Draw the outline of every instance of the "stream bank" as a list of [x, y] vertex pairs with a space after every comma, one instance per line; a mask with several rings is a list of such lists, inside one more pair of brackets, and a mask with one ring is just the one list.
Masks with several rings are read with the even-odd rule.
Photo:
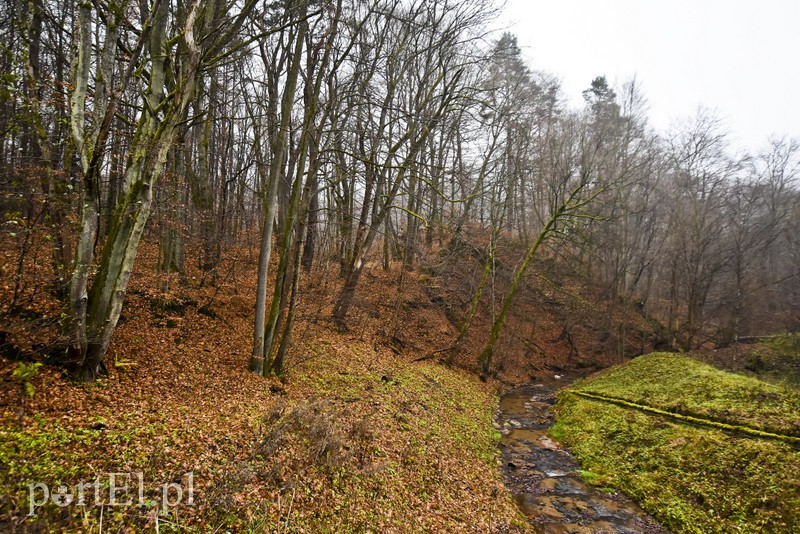
[[555, 403], [557, 391], [578, 377], [559, 376], [517, 387], [501, 397], [497, 420], [503, 437], [500, 444], [504, 481], [514, 500], [538, 533], [555, 533], [661, 534], [669, 532], [662, 528], [634, 502], [618, 492], [605, 492], [586, 483], [580, 476], [580, 467], [573, 456], [549, 436], [548, 430], [554, 421], [552, 407]]

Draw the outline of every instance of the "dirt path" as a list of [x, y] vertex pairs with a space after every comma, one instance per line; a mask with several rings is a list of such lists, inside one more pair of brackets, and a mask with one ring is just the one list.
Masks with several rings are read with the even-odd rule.
[[579, 466], [574, 457], [549, 437], [548, 430], [554, 418], [551, 408], [555, 401], [555, 392], [569, 382], [564, 378], [528, 384], [511, 391], [501, 398], [498, 420], [503, 436], [501, 447], [505, 482], [517, 503], [538, 533], [585, 533], [600, 534], [668, 533], [636, 504], [622, 494], [602, 492], [586, 484], [578, 474]]

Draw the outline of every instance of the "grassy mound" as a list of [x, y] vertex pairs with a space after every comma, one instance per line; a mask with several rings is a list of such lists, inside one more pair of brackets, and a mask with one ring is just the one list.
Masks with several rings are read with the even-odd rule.
[[[796, 437], [800, 420], [800, 396], [797, 391], [715, 369], [685, 356], [670, 354], [651, 354], [575, 385], [572, 391], [607, 398], [610, 402], [566, 392], [559, 398], [557, 422], [552, 433], [569, 446], [582, 462], [587, 479], [596, 484], [621, 489], [639, 501], [667, 527], [679, 532], [792, 532], [800, 522], [800, 450], [793, 442], [749, 436], [735, 430], [727, 431], [719, 426], [742, 427], [769, 431]], [[686, 417], [692, 418], [722, 425], [689, 424]], [[663, 416], [652, 412], [662, 411], [675, 415]]]

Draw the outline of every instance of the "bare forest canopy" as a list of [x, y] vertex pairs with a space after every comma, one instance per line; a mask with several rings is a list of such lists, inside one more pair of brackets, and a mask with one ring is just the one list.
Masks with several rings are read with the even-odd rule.
[[[602, 75], [588, 81], [581, 109], [567, 107], [556, 77], [525, 63], [513, 34], [491, 34], [487, 26], [499, 9], [489, 0], [372, 0], [96, 1], [0, 0], [0, 241], [13, 253], [2, 261], [0, 320], [19, 315], [45, 292], [61, 300], [62, 361], [89, 381], [101, 373], [142, 238], [159, 242], [163, 292], [182, 282], [189, 249], [204, 273], [202, 284], [216, 284], [225, 248], [257, 234], [260, 244], [251, 369], [260, 374], [281, 373], [289, 349], [297, 302], [304, 291], [303, 274], [322, 264], [337, 264], [341, 284], [328, 312], [332, 321], [344, 332], [363, 270], [378, 261], [412, 271], [432, 251], [456, 255], [478, 235], [486, 265], [451, 351], [458, 350], [496, 266], [496, 244], [503, 239], [519, 247], [479, 363], [491, 372], [493, 348], [534, 257], [550, 258], [602, 289], [602, 294], [659, 325], [667, 343], [679, 349], [800, 328], [800, 189], [800, 142], [774, 138], [748, 154], [732, 153], [721, 121], [705, 109], [669, 132], [648, 127], [646, 99], [634, 81], [612, 89]], [[33, 253], [45, 242], [49, 253], [35, 258], [38, 276], [25, 276]]]

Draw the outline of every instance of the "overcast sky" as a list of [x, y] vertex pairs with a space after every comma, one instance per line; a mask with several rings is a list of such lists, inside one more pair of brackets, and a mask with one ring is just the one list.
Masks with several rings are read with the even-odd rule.
[[729, 129], [734, 147], [756, 149], [764, 145], [769, 134], [800, 136], [800, 0], [509, 0], [501, 24], [516, 35], [531, 68], [548, 71], [561, 79], [564, 92], [576, 104], [581, 103], [581, 93], [597, 75], [605, 75], [611, 84], [620, 84], [636, 76], [649, 103], [651, 124], [659, 130], [665, 130], [674, 120], [693, 116], [700, 105], [716, 110]]

